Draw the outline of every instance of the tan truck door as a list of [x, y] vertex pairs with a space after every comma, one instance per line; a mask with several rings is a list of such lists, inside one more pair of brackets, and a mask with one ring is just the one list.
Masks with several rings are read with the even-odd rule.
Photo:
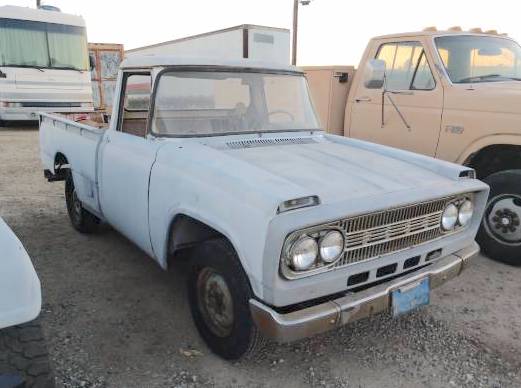
[[[350, 95], [347, 112], [351, 114], [346, 123], [350, 123], [349, 136], [429, 155], [435, 156], [440, 130], [443, 102], [443, 87], [432, 71], [433, 67], [421, 41], [408, 39], [410, 40], [383, 42], [375, 46], [372, 53], [365, 59], [376, 58], [386, 61], [386, 94], [383, 89], [368, 89], [361, 80], [354, 85], [355, 89]], [[382, 112], [382, 97], [383, 99], [383, 115]]]

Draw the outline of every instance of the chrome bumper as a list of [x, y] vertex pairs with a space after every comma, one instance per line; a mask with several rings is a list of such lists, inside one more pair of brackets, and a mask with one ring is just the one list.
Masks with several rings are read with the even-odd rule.
[[471, 259], [479, 253], [479, 246], [475, 242], [468, 247], [443, 258], [425, 268], [407, 275], [389, 281], [353, 294], [349, 294], [343, 297], [300, 310], [284, 314], [278, 313], [273, 309], [254, 299], [249, 300], [253, 321], [265, 336], [278, 342], [290, 342], [334, 329], [360, 319], [368, 317], [381, 312], [388, 311], [391, 305], [391, 292], [396, 289], [425, 278], [429, 277], [431, 289], [438, 287], [449, 280], [458, 276], [466, 267]]

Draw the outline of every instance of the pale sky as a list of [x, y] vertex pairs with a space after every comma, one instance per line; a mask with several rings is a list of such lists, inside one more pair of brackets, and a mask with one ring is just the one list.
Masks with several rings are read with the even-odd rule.
[[[369, 38], [376, 35], [398, 32], [415, 31], [434, 25], [440, 29], [458, 25], [466, 29], [477, 27], [505, 32], [515, 39], [521, 39], [521, 25], [519, 21], [520, 1], [447, 0], [427, 1], [415, 0], [372, 0], [313, 0], [311, 4], [300, 9], [299, 26], [298, 65], [357, 65]], [[99, 0], [42, 0], [42, 4], [59, 6], [63, 12], [82, 15], [86, 19], [89, 42], [123, 43], [126, 49], [132, 48], [242, 24], [257, 24], [276, 27], [291, 28], [292, 22], [293, 0], [162, 0], [121, 1]], [[0, 1], [1, 5], [35, 6], [36, 0]]]

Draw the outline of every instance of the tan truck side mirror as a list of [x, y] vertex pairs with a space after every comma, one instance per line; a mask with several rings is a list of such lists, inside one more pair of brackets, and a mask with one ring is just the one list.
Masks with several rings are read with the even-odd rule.
[[385, 76], [385, 71], [386, 65], [385, 61], [377, 59], [372, 59], [367, 62], [365, 69], [364, 76], [364, 84], [366, 88], [371, 89], [380, 89], [384, 86]]

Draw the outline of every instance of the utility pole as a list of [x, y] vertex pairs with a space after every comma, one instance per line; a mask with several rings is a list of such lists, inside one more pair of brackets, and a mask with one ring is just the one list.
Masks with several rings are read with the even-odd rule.
[[299, 4], [305, 6], [310, 4], [311, 0], [294, 0], [293, 15], [293, 32], [292, 55], [292, 64], [296, 66], [297, 58], [297, 45], [298, 25], [298, 14]]
[[36, 8], [39, 9], [41, 5], [41, 0], [36, 0]]
[[292, 65], [296, 65], [297, 55], [297, 44], [298, 22], [298, 8], [299, 0], [294, 0], [293, 21], [293, 33], [292, 54]]

